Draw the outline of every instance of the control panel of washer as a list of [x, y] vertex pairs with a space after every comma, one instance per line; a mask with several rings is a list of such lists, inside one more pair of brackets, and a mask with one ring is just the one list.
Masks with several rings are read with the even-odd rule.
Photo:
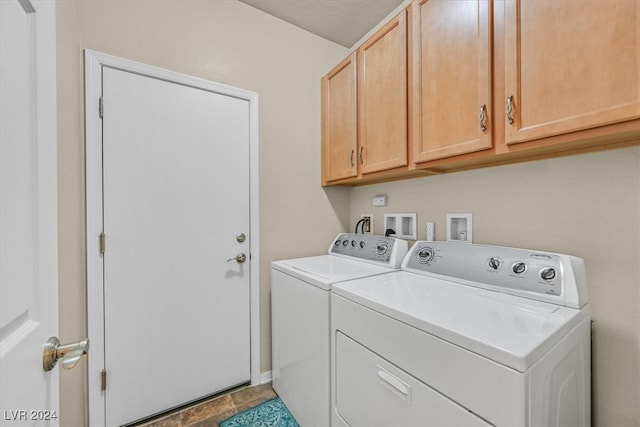
[[343, 233], [336, 237], [329, 249], [329, 254], [353, 258], [376, 263], [394, 268], [399, 268], [405, 255], [408, 251], [408, 244], [405, 240], [389, 237], [367, 234]]
[[566, 299], [567, 293], [571, 295], [571, 299], [578, 299], [571, 305], [579, 305], [586, 300], [586, 288], [586, 277], [583, 260], [572, 256], [514, 248], [452, 242], [431, 242], [417, 241], [402, 264], [403, 269], [418, 273], [442, 276], [446, 279], [509, 293], [514, 293], [537, 299], [561, 303]]

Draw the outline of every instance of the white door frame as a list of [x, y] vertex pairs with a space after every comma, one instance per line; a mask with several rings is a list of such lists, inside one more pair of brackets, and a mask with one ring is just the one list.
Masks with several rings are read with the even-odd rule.
[[89, 425], [104, 425], [106, 417], [104, 393], [101, 389], [101, 372], [104, 366], [104, 340], [103, 265], [100, 247], [99, 236], [103, 229], [102, 218], [102, 123], [100, 116], [99, 100], [102, 94], [102, 68], [108, 67], [214, 92], [248, 101], [250, 114], [249, 122], [250, 202], [250, 249], [251, 259], [249, 272], [250, 276], [250, 377], [252, 385], [261, 384], [260, 361], [260, 330], [259, 253], [258, 130], [258, 94], [253, 92], [213, 82], [187, 75], [85, 49], [85, 119], [86, 141], [86, 195], [87, 237], [86, 246], [87, 264], [88, 334], [92, 347], [88, 365], [89, 405]]

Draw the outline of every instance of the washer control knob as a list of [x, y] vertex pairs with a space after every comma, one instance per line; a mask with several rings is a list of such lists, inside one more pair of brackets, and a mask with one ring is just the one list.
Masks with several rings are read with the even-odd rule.
[[335, 242], [335, 246], [339, 246], [341, 242], [338, 238]]
[[488, 265], [491, 269], [496, 270], [501, 266], [502, 262], [500, 258], [495, 257], [491, 257], [488, 262]]
[[388, 244], [386, 243], [379, 243], [376, 248], [376, 251], [378, 255], [383, 255], [387, 252], [388, 248]]
[[351, 241], [351, 246], [354, 247], [356, 246], [356, 241], [354, 240]]
[[525, 266], [527, 265], [523, 262], [517, 262], [513, 264], [512, 269], [515, 274], [521, 274], [525, 272], [527, 267]]
[[365, 247], [365, 243], [364, 241], [360, 241], [359, 246], [360, 244], [360, 248], [364, 248]]
[[347, 246], [349, 242], [347, 241], [349, 240], [344, 240], [342, 243], [343, 246]]
[[556, 270], [552, 267], [546, 267], [541, 270], [539, 274], [542, 279], [546, 281], [550, 281], [556, 277]]

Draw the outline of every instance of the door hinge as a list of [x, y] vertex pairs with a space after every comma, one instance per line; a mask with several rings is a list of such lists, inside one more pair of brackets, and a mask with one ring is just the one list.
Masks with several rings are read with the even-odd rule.
[[106, 237], [104, 232], [101, 232], [99, 235], [99, 245], [100, 253], [104, 254], [105, 252], [105, 245]]
[[102, 95], [99, 99], [99, 116], [102, 120], [104, 113], [104, 107], [103, 98]]
[[106, 390], [107, 382], [107, 372], [104, 368], [101, 372], [101, 390], [104, 391]]

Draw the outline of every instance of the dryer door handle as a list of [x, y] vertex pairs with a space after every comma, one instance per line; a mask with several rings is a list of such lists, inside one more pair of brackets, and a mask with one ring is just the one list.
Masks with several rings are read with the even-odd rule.
[[379, 383], [387, 388], [396, 394], [401, 398], [410, 402], [411, 392], [411, 386], [392, 374], [382, 367], [378, 366], [379, 369], [378, 372]]

